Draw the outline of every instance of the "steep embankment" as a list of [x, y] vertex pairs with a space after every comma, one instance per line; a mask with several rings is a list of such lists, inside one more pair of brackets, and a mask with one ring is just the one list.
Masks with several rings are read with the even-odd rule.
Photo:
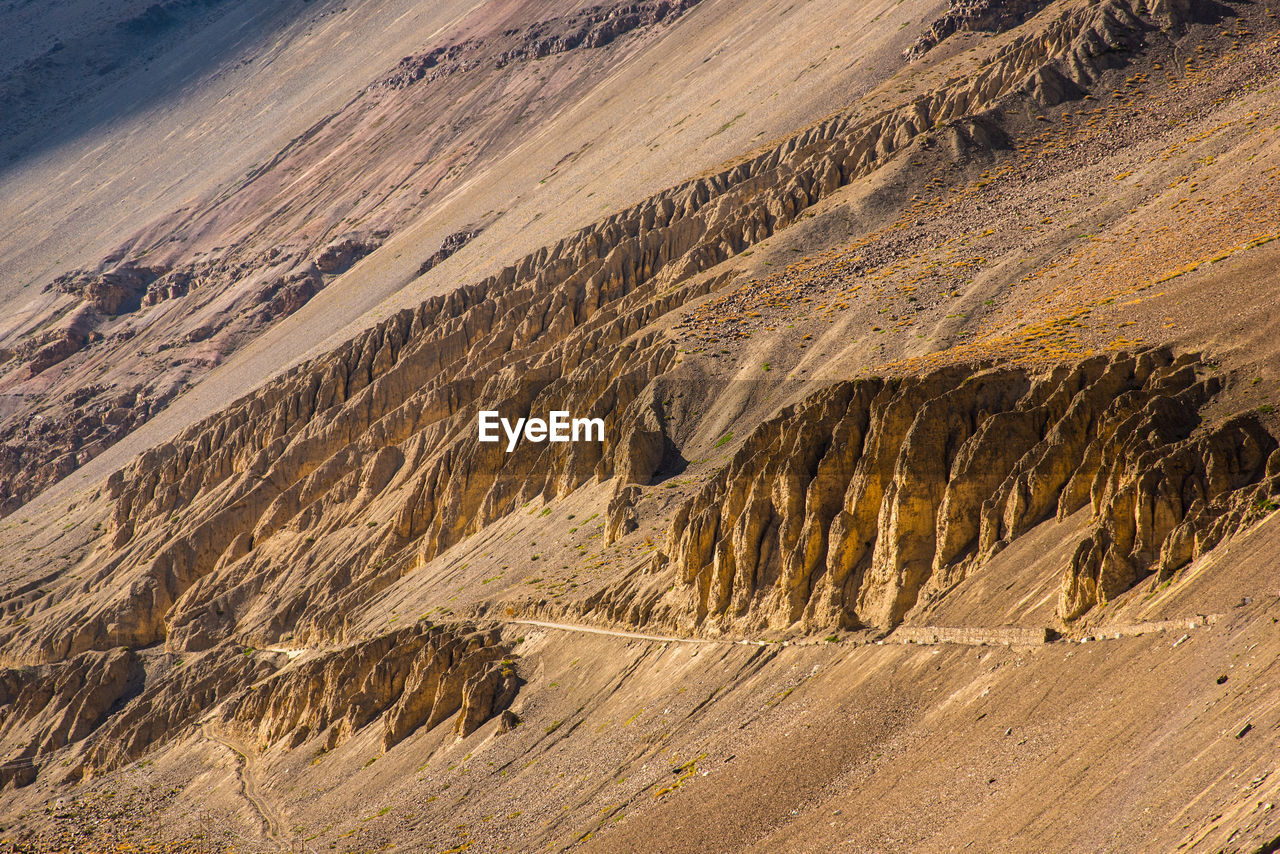
[[[341, 280], [340, 294], [323, 298], [302, 323], [311, 346], [389, 297], [401, 304], [420, 302], [422, 289], [475, 278], [723, 158], [828, 113], [831, 93], [872, 87], [903, 62], [892, 47], [906, 38], [889, 27], [908, 13], [905, 6], [865, 32], [857, 28], [874, 14], [804, 16], [783, 9], [735, 10], [756, 20], [735, 32], [720, 10], [693, 3], [531, 4], [440, 10], [420, 25], [419, 43], [405, 49], [407, 12], [388, 0], [367, 0], [361, 19], [394, 19], [397, 38], [375, 39], [359, 30], [369, 51], [347, 74], [368, 82], [325, 110], [326, 98], [291, 110], [284, 125], [307, 120], [275, 148], [263, 150], [261, 140], [224, 140], [225, 153], [156, 151], [150, 163], [94, 163], [94, 172], [147, 170], [149, 186], [190, 181], [190, 162], [203, 159], [209, 176], [197, 190], [170, 203], [113, 196], [112, 212], [135, 211], [132, 223], [113, 223], [109, 246], [70, 269], [61, 252], [54, 268], [13, 295], [10, 320], [0, 332], [7, 405], [0, 430], [4, 509], [11, 510], [133, 432], [182, 392], [265, 335], [273, 358], [259, 360], [221, 406], [308, 351], [295, 334], [271, 330]], [[290, 81], [319, 39], [299, 22], [286, 29], [269, 51], [244, 46], [252, 80], [205, 110], [203, 123], [225, 114], [230, 127], [251, 130], [226, 103], [261, 95], [264, 115], [281, 108], [265, 91], [273, 68]], [[780, 91], [798, 72], [807, 78], [806, 94], [778, 109], [748, 117], [741, 107]], [[809, 69], [789, 49], [819, 32], [841, 50]], [[108, 228], [99, 220], [70, 226], [89, 198], [75, 185], [64, 193], [64, 231]], [[787, 55], [762, 75], [743, 74], [748, 55]], [[89, 167], [75, 162], [47, 177], [34, 204], [48, 204], [48, 181]], [[326, 10], [320, 16], [326, 30], [348, 25], [346, 11]], [[635, 91], [663, 92], [656, 102], [636, 104]], [[426, 271], [409, 299], [395, 296]], [[837, 65], [834, 57], [854, 50], [858, 61]], [[256, 162], [239, 158], [246, 147], [259, 153]], [[890, 41], [876, 46], [874, 34], [883, 30]], [[723, 50], [730, 37], [743, 52]]]
[[[931, 126], [968, 141], [986, 124], [970, 114], [1028, 98], [1054, 62], [1085, 68], [1102, 33], [1116, 30], [1116, 10], [1090, 8], [1053, 20], [1041, 37], [1016, 39], [995, 53], [986, 76], [952, 80], [931, 98], [861, 120], [840, 115], [731, 168], [671, 189], [510, 266], [500, 274], [403, 312], [334, 353], [305, 366], [143, 458], [113, 483], [112, 557], [93, 556], [94, 577], [118, 591], [87, 602], [68, 589], [7, 607], [37, 614], [45, 629], [22, 628], [30, 654], [44, 661], [115, 642], [152, 643], [173, 633], [219, 637], [229, 628], [210, 625], [205, 586], [194, 598], [199, 619], [182, 629], [165, 624], [175, 603], [216, 568], [234, 582], [237, 609], [263, 594], [276, 559], [322, 573], [334, 602], [319, 606], [315, 576], [293, 594], [271, 591], [272, 613], [254, 615], [267, 639], [289, 623], [305, 635], [313, 619], [329, 626], [343, 612], [459, 539], [537, 496], [547, 499], [616, 473], [619, 487], [650, 480], [668, 453], [660, 402], [645, 388], [677, 361], [675, 349], [660, 333], [646, 330], [655, 320], [724, 281], [697, 275], [765, 238], [844, 184], [865, 176]], [[471, 429], [478, 402], [522, 415], [571, 403], [578, 412], [604, 416], [609, 434], [621, 437], [607, 458], [598, 446], [526, 447], [512, 456], [478, 444]], [[395, 513], [393, 524], [353, 534], [350, 529], [376, 500]], [[327, 532], [346, 543], [311, 548]], [[368, 569], [353, 573], [341, 553]], [[273, 537], [284, 551], [262, 548]]]
[[[290, 315], [409, 220], [455, 190], [465, 171], [506, 155], [531, 127], [573, 104], [599, 78], [645, 44], [644, 32], [673, 22], [692, 4], [594, 7], [530, 22], [518, 12], [485, 21], [486, 30], [409, 57], [361, 92], [344, 109], [320, 120], [267, 162], [204, 203], [187, 206], [128, 237], [93, 269], [65, 273], [46, 286], [4, 331], [7, 388], [11, 401], [3, 458], [9, 511], [137, 427], [203, 373], [275, 322]], [[464, 245], [463, 231], [444, 242], [454, 251]], [[523, 109], [534, 119], [518, 131]]]
[[[1278, 122], [1274, 74], [1280, 43], [1270, 12], [1060, 2], [988, 39], [960, 28], [920, 62], [846, 110], [593, 223], [491, 275], [429, 297], [282, 375], [140, 456], [53, 521], [19, 512], [6, 530], [2, 630], [13, 811], [68, 793], [91, 816], [107, 787], [148, 774], [218, 793], [210, 808], [257, 833], [349, 845], [637, 850], [940, 850], [972, 843], [1037, 850], [1264, 848], [1280, 833], [1267, 804], [1275, 728], [1274, 512], [1280, 495], [1275, 347], [1246, 350], [1236, 329], [1205, 306], [1234, 296], [1241, 323], [1266, 329], [1269, 301], [1238, 286], [1273, 276], [1274, 186], [1229, 192], [1280, 163], [1272, 137], [1217, 132]], [[514, 418], [560, 408], [606, 421], [606, 443], [523, 444], [510, 454], [475, 439], [480, 407]], [[214, 740], [224, 730], [255, 753], [253, 792]], [[196, 810], [137, 789], [134, 803], [194, 828]], [[70, 821], [25, 817], [27, 839], [67, 839]], [[1193, 205], [1201, 228], [1184, 240], [1171, 219]], [[185, 767], [216, 747], [225, 774]], [[403, 67], [407, 78], [439, 67], [419, 58]]]

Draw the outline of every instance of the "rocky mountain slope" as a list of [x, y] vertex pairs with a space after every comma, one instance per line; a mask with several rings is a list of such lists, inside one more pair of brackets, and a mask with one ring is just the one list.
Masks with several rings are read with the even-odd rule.
[[[1280, 433], [1272, 287], [1280, 261], [1280, 22], [1267, 4], [1089, 2], [828, 8], [804, 16], [762, 5], [734, 38], [721, 2], [481, 6], [390, 62], [261, 166], [139, 229], [102, 260], [53, 278], [5, 327], [8, 517], [0, 534], [0, 771], [4, 845], [13, 850], [413, 850], [1274, 851], [1276, 783]], [[526, 418], [562, 409], [604, 421], [605, 442], [491, 444], [477, 441], [479, 410]], [[684, 116], [635, 106], [650, 83], [675, 80], [660, 100], [701, 106]], [[746, 47], [791, 39], [811, 52], [760, 63]], [[815, 54], [818, 29], [839, 19], [841, 41]]]
[[[636, 78], [629, 87], [698, 86], [697, 78], [734, 72], [725, 59], [706, 69], [673, 67], [670, 54], [715, 49], [720, 24], [691, 34], [677, 24], [696, 3], [566, 7], [520, 4], [450, 20], [439, 13], [441, 27], [404, 34], [428, 42], [401, 59], [396, 41], [360, 34], [386, 58], [374, 77], [331, 112], [321, 112], [323, 102], [287, 113], [290, 119], [311, 118], [280, 150], [263, 152], [259, 163], [201, 153], [204, 185], [179, 150], [159, 149], [152, 184], [173, 180], [199, 195], [172, 199], [173, 210], [161, 213], [165, 199], [148, 198], [131, 221], [96, 225], [110, 249], [84, 258], [84, 266], [45, 274], [38, 265], [66, 247], [52, 247], [36, 261], [11, 258], [10, 312], [0, 334], [5, 404], [1, 429], [4, 509], [13, 509], [119, 440], [280, 320], [294, 313], [363, 258], [398, 233], [427, 231], [384, 253], [402, 269], [355, 300], [357, 315], [410, 282], [414, 270], [442, 253], [450, 256], [487, 227], [500, 245], [537, 249], [552, 231], [540, 226], [550, 189], [580, 182], [595, 212], [628, 199], [594, 185], [594, 175], [619, 143], [646, 149], [632, 168], [642, 182], [685, 178], [661, 157], [688, 145], [641, 128], [644, 141], [611, 134], [613, 124], [636, 121], [630, 96], [602, 92], [619, 74]], [[235, 96], [278, 97], [272, 76], [296, 72], [285, 56], [322, 47], [308, 29], [341, 12], [328, 8], [281, 34], [273, 58], [251, 45], [237, 67], [264, 66]], [[671, 134], [704, 133], [707, 166], [741, 118], [687, 96], [689, 113], [671, 118]], [[873, 85], [901, 61], [882, 47], [852, 67], [832, 68], [817, 87]], [[42, 181], [40, 198], [12, 212], [33, 219], [35, 205], [50, 206], [45, 195], [49, 169], [84, 169], [28, 155], [10, 178], [16, 198], [28, 182]], [[788, 120], [810, 120], [831, 108], [815, 94], [780, 115], [756, 118], [756, 137], [789, 129]], [[351, 281], [309, 327], [334, 332], [353, 318], [352, 292], [365, 287]], [[740, 40], [796, 41], [825, 22], [790, 16], [768, 31], [739, 36]], [[94, 232], [85, 219], [99, 200], [69, 187], [63, 207], [48, 217]], [[784, 64], [750, 87], [757, 96], [793, 70]], [[210, 111], [240, 119], [224, 94]], [[724, 100], [742, 102], [741, 82], [723, 86]], [[17, 252], [23, 240], [51, 239], [25, 234], [20, 223], [10, 235]], [[144, 164], [107, 161], [96, 168], [136, 170]], [[377, 6], [378, 16], [405, 18], [411, 13]], [[252, 150], [260, 142], [236, 138], [223, 144]], [[445, 267], [434, 280], [451, 285], [458, 281]], [[262, 112], [283, 112], [275, 101], [265, 101]], [[116, 194], [108, 199], [114, 210], [128, 209]], [[204, 42], [209, 34], [199, 29], [189, 39]], [[564, 229], [564, 214], [547, 219]], [[667, 97], [667, 108], [686, 106]]]
[[[486, 19], [494, 35], [477, 35], [407, 57], [360, 93], [344, 109], [319, 121], [272, 158], [208, 201], [157, 220], [90, 269], [60, 274], [7, 330], [10, 396], [25, 399], [9, 413], [5, 479], [11, 510], [125, 434], [266, 325], [288, 316], [461, 178], [469, 161], [498, 158], [518, 142], [520, 110], [556, 114], [610, 63], [624, 60], [605, 48], [630, 33], [627, 48], [636, 49], [640, 32], [675, 20], [687, 7], [664, 4], [598, 7], [531, 23]], [[586, 61], [573, 62], [575, 48], [587, 53]], [[405, 140], [412, 140], [416, 153], [405, 152]], [[359, 157], [334, 156], [358, 149]], [[34, 411], [45, 416], [30, 425]]]

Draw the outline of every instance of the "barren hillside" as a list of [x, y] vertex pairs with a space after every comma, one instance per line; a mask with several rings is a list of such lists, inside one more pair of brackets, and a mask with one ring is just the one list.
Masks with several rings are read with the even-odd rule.
[[[31, 44], [5, 65], [5, 205], [0, 567], [0, 851], [311, 851], [1276, 851], [1279, 744], [1280, 359], [1274, 306], [1280, 242], [1280, 20], [1267, 2], [781, 3], [692, 0], [612, 4], [174, 3], [154, 5], [63, 3], [48, 17], [3, 10]], [[603, 423], [605, 441], [485, 443], [476, 430], [481, 411], [529, 419], [562, 410]]]

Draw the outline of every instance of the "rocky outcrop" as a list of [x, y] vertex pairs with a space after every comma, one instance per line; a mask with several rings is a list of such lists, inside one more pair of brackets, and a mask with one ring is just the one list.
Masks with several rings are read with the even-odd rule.
[[142, 679], [141, 663], [137, 655], [125, 648], [110, 651], [87, 653], [64, 662], [36, 667], [0, 670], [0, 743], [5, 750], [0, 765], [0, 787], [11, 783], [20, 787], [33, 781], [48, 755], [67, 745], [85, 738], [98, 728], [112, 710], [140, 686]]
[[1104, 604], [1153, 571], [1161, 582], [1218, 544], [1223, 538], [1277, 509], [1272, 496], [1280, 494], [1280, 454], [1275, 453], [1276, 439], [1252, 416], [1237, 417], [1207, 434], [1185, 438], [1184, 414], [1162, 401], [1146, 410], [1144, 419], [1132, 418], [1117, 426], [1114, 434], [1085, 453], [1109, 461], [1088, 486], [1094, 521], [1093, 532], [1079, 544], [1064, 578], [1058, 611], [1066, 619], [1078, 618], [1096, 604]]
[[479, 227], [473, 227], [460, 230], [446, 236], [438, 250], [421, 263], [418, 270], [418, 275], [423, 275], [449, 258], [473, 239], [480, 234], [483, 229]]
[[384, 234], [368, 236], [359, 234], [347, 234], [327, 244], [314, 261], [315, 268], [321, 273], [331, 275], [342, 273], [358, 260], [381, 246], [381, 238]]
[[951, 6], [903, 53], [908, 60], [919, 59], [949, 36], [958, 31], [975, 31], [1000, 32], [1013, 28], [1041, 10], [1047, 4], [1047, 0], [952, 0]]
[[149, 286], [169, 271], [163, 267], [153, 268], [126, 262], [104, 272], [97, 273], [81, 272], [64, 275], [55, 281], [51, 287], [61, 292], [75, 295], [105, 316], [112, 316], [136, 309]]
[[[0, 513], [11, 512], [45, 487], [66, 476], [162, 408], [174, 393], [172, 388], [147, 388], [140, 385], [118, 389], [89, 384], [65, 396], [61, 402], [65, 415], [60, 418], [38, 415], [28, 421], [11, 423], [0, 432]], [[68, 338], [50, 345], [60, 350], [76, 346], [77, 336], [69, 332]]]
[[567, 52], [578, 47], [599, 48], [632, 31], [675, 19], [697, 4], [701, 0], [645, 0], [642, 2], [590, 7], [560, 20], [543, 22], [522, 35], [519, 42], [500, 56], [497, 61], [498, 68], [513, 62], [539, 59], [557, 53]]
[[23, 343], [10, 357], [26, 361], [29, 375], [33, 377], [74, 354], [92, 341], [99, 318], [97, 310], [92, 305], [83, 305], [68, 314], [65, 318], [48, 331]]
[[418, 730], [429, 730], [457, 714], [454, 731], [463, 737], [508, 706], [520, 686], [509, 650], [496, 633], [479, 632], [466, 625], [454, 629], [420, 626], [363, 641], [311, 658], [272, 676], [227, 704], [223, 714], [225, 722], [251, 730], [262, 750], [280, 743], [293, 748], [313, 737], [322, 737], [323, 749], [332, 749], [357, 731], [375, 722], [380, 722], [383, 748], [388, 750]]
[[939, 596], [1016, 538], [1049, 517], [1069, 517], [1088, 505], [1095, 523], [1063, 577], [1061, 616], [1071, 620], [1156, 571], [1164, 577], [1264, 510], [1269, 495], [1280, 491], [1275, 440], [1254, 416], [1244, 416], [1209, 428], [1198, 413], [1218, 390], [1218, 380], [1200, 376], [1196, 358], [1154, 351], [1108, 359], [1099, 357], [1039, 378], [1014, 369], [951, 368], [918, 378], [855, 381], [834, 386], [783, 412], [756, 430], [725, 468], [676, 514], [656, 568], [670, 567], [681, 587], [661, 602], [614, 601], [602, 606], [616, 617], [673, 613], [690, 629], [714, 630], [811, 625], [894, 627], [918, 603]]
[[136, 761], [161, 744], [188, 733], [195, 724], [211, 715], [224, 725], [250, 731], [261, 749], [281, 745], [288, 750], [316, 737], [322, 750], [332, 749], [365, 725], [378, 724], [386, 750], [413, 734], [454, 719], [453, 732], [463, 738], [508, 707], [520, 685], [510, 647], [495, 632], [480, 632], [472, 625], [434, 626], [424, 624], [312, 654], [291, 666], [286, 653], [247, 649], [231, 641], [200, 655], [181, 657], [153, 651], [144, 655], [126, 649], [86, 653], [62, 663], [0, 671], [0, 742], [6, 758], [0, 764], [0, 784], [27, 785], [44, 768], [59, 768], [65, 780], [77, 780]]
[[526, 27], [507, 30], [498, 38], [474, 37], [403, 58], [394, 70], [374, 85], [379, 88], [394, 90], [430, 83], [451, 75], [472, 70], [483, 62], [492, 62], [493, 67], [500, 69], [512, 64], [569, 52], [579, 48], [592, 49], [604, 47], [625, 34], [673, 21], [698, 4], [699, 0], [643, 0], [643, 2], [590, 6], [568, 15], [540, 20]]

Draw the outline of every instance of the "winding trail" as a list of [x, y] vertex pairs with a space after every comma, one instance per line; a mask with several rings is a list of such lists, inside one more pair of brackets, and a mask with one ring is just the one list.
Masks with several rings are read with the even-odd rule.
[[[583, 625], [533, 620], [502, 620], [508, 624], [525, 625], [557, 630], [604, 635], [649, 641], [700, 644], [715, 644], [738, 643], [734, 641], [645, 634], [620, 630], [615, 630]], [[748, 641], [743, 641], [739, 643], [753, 643]]]
[[[992, 646], [1036, 646], [1060, 643], [1083, 643], [1137, 637], [1148, 634], [1197, 629], [1213, 625], [1224, 615], [1212, 614], [1186, 618], [1098, 627], [1079, 637], [1063, 636], [1048, 627], [952, 627], [903, 625], [884, 636], [873, 640], [863, 639], [856, 641], [856, 645], [877, 644]], [[561, 622], [520, 619], [500, 620], [507, 625], [525, 625], [560, 631], [595, 634], [662, 643], [765, 646], [828, 646], [828, 641], [816, 637], [785, 640], [747, 639], [715, 639], [658, 635]]]
[[258, 814], [263, 826], [265, 836], [283, 846], [286, 842], [283, 831], [284, 821], [280, 814], [261, 794], [258, 784], [256, 761], [253, 751], [243, 747], [230, 738], [217, 732], [209, 722], [201, 724], [202, 735], [230, 750], [237, 758], [237, 774], [240, 780], [242, 793]]

